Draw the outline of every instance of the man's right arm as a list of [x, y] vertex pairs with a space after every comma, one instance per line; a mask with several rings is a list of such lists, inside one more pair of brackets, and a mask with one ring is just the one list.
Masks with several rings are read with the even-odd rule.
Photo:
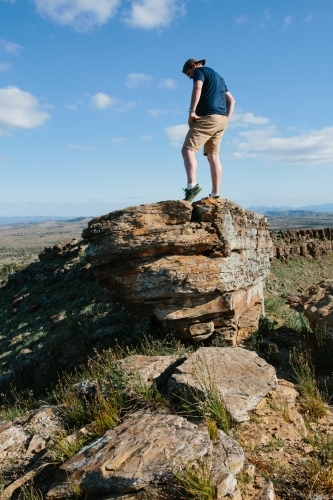
[[228, 90], [225, 95], [226, 95], [227, 114], [228, 121], [229, 121], [233, 113], [235, 104], [235, 100], [232, 95]]

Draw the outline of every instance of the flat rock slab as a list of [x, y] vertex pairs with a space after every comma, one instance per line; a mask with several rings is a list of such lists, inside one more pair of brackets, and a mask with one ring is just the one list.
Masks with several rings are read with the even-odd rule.
[[169, 380], [168, 385], [169, 393], [181, 396], [195, 392], [204, 394], [213, 388], [219, 392], [232, 418], [237, 422], [249, 420], [248, 412], [255, 408], [262, 398], [273, 389], [277, 387], [277, 381], [275, 369], [254, 352], [237, 347], [227, 347], [223, 348], [213, 347], [202, 347], [190, 356], [181, 366], [177, 367], [174, 373]]
[[[220, 430], [217, 441], [211, 442], [206, 426], [200, 427], [179, 416], [159, 413], [151, 414], [140, 411], [136, 413], [114, 429], [109, 431], [86, 446], [76, 455], [63, 464], [60, 469], [63, 481], [53, 486], [47, 494], [47, 499], [65, 498], [67, 485], [71, 483], [77, 484], [83, 494], [93, 498], [103, 495], [115, 493], [121, 495], [143, 491], [150, 492], [150, 498], [178, 498], [179, 496], [175, 487], [173, 470], [201, 459], [206, 461], [217, 487], [221, 492], [236, 486], [229, 474], [235, 475], [242, 470], [244, 458], [243, 451], [239, 444]], [[167, 488], [168, 496], [164, 496]]]
[[333, 334], [333, 279], [328, 279], [310, 287], [310, 288], [305, 291], [301, 298], [301, 301], [306, 315], [313, 331], [319, 330], [323, 330], [327, 333]]
[[126, 374], [130, 376], [137, 376], [145, 382], [149, 384], [155, 382], [157, 386], [162, 385], [167, 382], [168, 379], [171, 375], [176, 367], [187, 358], [183, 356], [181, 357], [176, 355], [164, 356], [155, 356], [133, 355], [119, 361], [119, 365]]

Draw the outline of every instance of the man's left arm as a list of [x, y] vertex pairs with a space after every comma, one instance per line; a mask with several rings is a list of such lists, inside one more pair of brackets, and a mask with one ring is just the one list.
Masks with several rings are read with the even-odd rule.
[[192, 122], [200, 118], [196, 113], [196, 108], [199, 102], [202, 90], [203, 83], [200, 79], [194, 82], [192, 93], [190, 108], [189, 112], [188, 125], [191, 126]]
[[232, 95], [229, 91], [226, 91], [226, 99], [227, 111], [227, 115], [228, 121], [229, 121], [233, 113], [235, 105], [235, 100]]

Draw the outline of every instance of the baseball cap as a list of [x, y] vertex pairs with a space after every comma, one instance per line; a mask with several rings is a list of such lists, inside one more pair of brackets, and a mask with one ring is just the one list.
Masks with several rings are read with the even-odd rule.
[[204, 59], [199, 60], [195, 59], [191, 58], [193, 59], [188, 59], [185, 63], [183, 67], [183, 68], [182, 72], [186, 74], [187, 71], [191, 68], [193, 63], [197, 64], [198, 63], [202, 63], [204, 65], [206, 64], [206, 60]]

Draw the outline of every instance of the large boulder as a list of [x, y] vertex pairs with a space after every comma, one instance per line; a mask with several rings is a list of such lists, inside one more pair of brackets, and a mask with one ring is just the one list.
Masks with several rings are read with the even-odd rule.
[[326, 333], [333, 334], [333, 279], [327, 279], [319, 283], [308, 288], [301, 297], [301, 301], [306, 315], [313, 331], [320, 330], [326, 331]]
[[237, 422], [249, 420], [249, 411], [254, 409], [266, 394], [277, 387], [277, 381], [275, 369], [254, 352], [237, 347], [222, 347], [218, 348], [210, 347], [203, 347], [194, 352], [182, 365], [178, 366], [168, 382], [169, 393], [183, 398], [186, 393], [191, 397], [194, 393], [206, 395], [210, 392], [217, 392], [221, 397], [231, 417]]
[[135, 314], [143, 316], [154, 316], [159, 320], [169, 322], [180, 337], [201, 339], [209, 337], [215, 333], [234, 339], [256, 329], [259, 317], [263, 312], [263, 281], [268, 274], [272, 249], [272, 243], [264, 216], [245, 210], [228, 200], [207, 198], [193, 204], [183, 201], [169, 201], [127, 208], [93, 219], [83, 233], [84, 238], [89, 241], [88, 255], [97, 268], [97, 280], [106, 290], [111, 300], [121, 301]]
[[242, 470], [244, 458], [243, 450], [238, 443], [221, 431], [214, 443], [210, 438], [206, 427], [200, 427], [179, 416], [160, 413], [149, 414], [138, 411], [114, 429], [107, 432], [86, 446], [77, 454], [62, 465], [59, 472], [60, 479], [48, 492], [46, 498], [51, 499], [67, 498], [71, 487], [74, 483], [83, 494], [93, 499], [111, 493], [122, 495], [138, 492], [145, 493], [142, 498], [170, 499], [179, 498], [174, 473], [189, 465], [205, 462], [219, 493], [217, 498], [222, 498], [228, 494], [232, 494], [236, 486], [235, 475]]

